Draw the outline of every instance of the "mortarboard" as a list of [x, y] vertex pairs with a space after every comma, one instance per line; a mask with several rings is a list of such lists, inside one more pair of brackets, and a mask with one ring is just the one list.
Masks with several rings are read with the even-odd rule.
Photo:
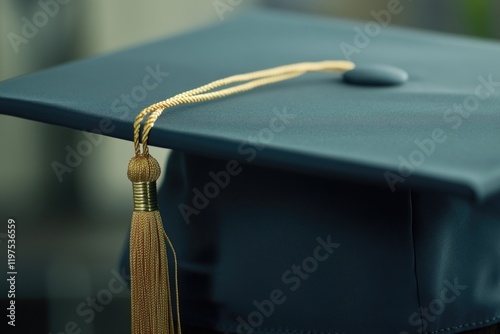
[[[132, 125], [139, 109], [221, 78], [306, 61], [316, 64], [326, 59], [349, 59], [357, 66], [343, 74], [313, 73], [217, 100], [177, 106], [164, 111], [149, 134], [149, 144], [174, 149], [166, 167], [166, 178], [157, 195], [166, 230], [176, 248], [179, 274], [179, 295], [183, 326], [221, 332], [256, 333], [457, 333], [497, 325], [500, 321], [500, 137], [499, 126], [500, 78], [499, 43], [385, 27], [383, 21], [363, 23], [272, 12], [255, 12], [206, 29], [92, 59], [71, 63], [0, 83], [0, 109], [2, 113], [88, 131], [97, 129], [109, 136], [132, 140], [134, 133]], [[153, 89], [160, 80], [170, 80], [167, 89]]]

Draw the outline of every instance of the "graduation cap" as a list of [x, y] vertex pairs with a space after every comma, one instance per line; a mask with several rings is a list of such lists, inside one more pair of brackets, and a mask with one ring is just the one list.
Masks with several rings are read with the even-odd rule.
[[[386, 21], [363, 23], [272, 12], [254, 12], [208, 28], [104, 56], [71, 63], [0, 83], [0, 113], [86, 130], [101, 129], [106, 135], [134, 141], [135, 155], [129, 167], [129, 178], [133, 181], [134, 205], [130, 252], [122, 259], [131, 263], [133, 333], [178, 332], [180, 320], [184, 329], [239, 333], [454, 333], [472, 331], [497, 334], [500, 321], [500, 73], [500, 43], [386, 27]], [[173, 149], [157, 199], [155, 182], [161, 169], [148, 153], [147, 144]], [[168, 80], [168, 86], [156, 89], [162, 80]], [[164, 228], [157, 208], [163, 213]]]

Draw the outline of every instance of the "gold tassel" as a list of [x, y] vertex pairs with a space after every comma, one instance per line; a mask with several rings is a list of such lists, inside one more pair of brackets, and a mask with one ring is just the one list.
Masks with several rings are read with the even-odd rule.
[[138, 155], [130, 160], [127, 174], [133, 185], [134, 203], [134, 210], [131, 223], [130, 248], [132, 319], [132, 334], [175, 333], [172, 308], [166, 241], [166, 237], [157, 203], [157, 197], [156, 182], [160, 175], [161, 170], [157, 160], [148, 155]]
[[[148, 144], [149, 134], [157, 119], [165, 109], [178, 105], [212, 100], [251, 90], [263, 86], [294, 78], [309, 72], [341, 73], [353, 69], [354, 63], [346, 61], [324, 61], [292, 64], [264, 70], [237, 75], [218, 80], [152, 105], [142, 110], [137, 116], [134, 123], [134, 139], [135, 157], [130, 160], [127, 177], [133, 182], [134, 198], [134, 211], [131, 224], [130, 253], [132, 305], [132, 334], [181, 334], [181, 329], [177, 275], [177, 262], [175, 250], [163, 227], [156, 199], [156, 182], [160, 175], [160, 167], [157, 161], [149, 155]], [[172, 252], [174, 263], [174, 282], [177, 329], [175, 333], [171, 288], [170, 284], [167, 253], [167, 244]], [[242, 82], [241, 84], [225, 88], [222, 87]]]

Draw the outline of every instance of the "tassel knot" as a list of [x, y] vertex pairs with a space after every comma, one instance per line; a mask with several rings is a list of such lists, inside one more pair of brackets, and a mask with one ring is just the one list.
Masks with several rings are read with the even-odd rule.
[[135, 182], [153, 182], [157, 181], [161, 173], [161, 169], [159, 164], [157, 160], [148, 154], [146, 155], [137, 155], [132, 158], [129, 163], [127, 175], [130, 181]]

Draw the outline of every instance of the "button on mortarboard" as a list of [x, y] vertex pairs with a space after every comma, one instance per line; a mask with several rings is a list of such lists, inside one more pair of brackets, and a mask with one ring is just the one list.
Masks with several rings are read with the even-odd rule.
[[407, 72], [397, 67], [386, 65], [376, 64], [374, 65], [358, 65], [353, 69], [344, 73], [343, 77], [344, 81], [350, 84], [368, 86], [386, 86], [399, 85], [405, 83], [409, 77]]

